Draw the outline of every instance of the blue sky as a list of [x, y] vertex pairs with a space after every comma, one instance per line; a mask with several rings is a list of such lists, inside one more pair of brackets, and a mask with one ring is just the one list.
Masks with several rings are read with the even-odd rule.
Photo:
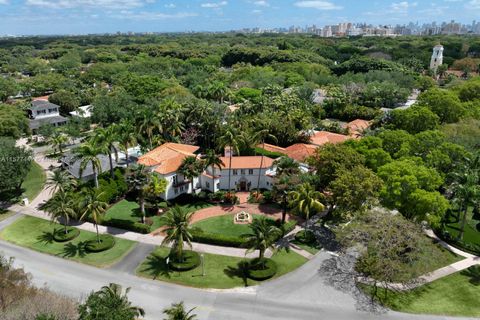
[[287, 27], [291, 25], [307, 25], [315, 24], [319, 26], [340, 22], [364, 22], [376, 24], [394, 24], [415, 21], [424, 22], [454, 20], [470, 23], [474, 19], [480, 20], [480, 0], [430, 0], [405, 1], [379, 0], [374, 1], [344, 0], [305, 1], [299, 0], [0, 0], [0, 34], [76, 34], [130, 31], [138, 32], [143, 31], [169, 32], [176, 31], [222, 31], [256, 26], [265, 28], [274, 27]]

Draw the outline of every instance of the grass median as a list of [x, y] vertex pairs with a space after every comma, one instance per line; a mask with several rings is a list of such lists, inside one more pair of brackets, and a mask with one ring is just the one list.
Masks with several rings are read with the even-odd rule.
[[106, 251], [95, 253], [90, 253], [85, 250], [85, 245], [88, 240], [95, 239], [97, 234], [81, 230], [79, 236], [69, 242], [63, 243], [53, 241], [53, 230], [59, 228], [63, 228], [60, 225], [51, 223], [49, 221], [33, 217], [23, 217], [16, 221], [6, 228], [0, 234], [0, 239], [44, 253], [79, 262], [99, 267], [106, 267], [115, 263], [125, 256], [128, 252], [134, 248], [135, 242], [127, 240], [116, 238], [114, 247]]
[[[163, 247], [158, 247], [137, 269], [137, 275], [147, 278], [175, 283], [187, 286], [203, 288], [212, 288], [223, 289], [255, 285], [259, 282], [245, 278], [240, 262], [247, 260], [242, 258], [211, 254], [204, 254], [205, 268], [205, 276], [202, 276], [202, 265], [190, 271], [180, 272], [168, 270], [165, 260], [171, 250]], [[272, 258], [277, 264], [278, 269], [275, 278], [283, 275], [296, 269], [305, 263], [307, 259], [293, 252], [279, 251]]]

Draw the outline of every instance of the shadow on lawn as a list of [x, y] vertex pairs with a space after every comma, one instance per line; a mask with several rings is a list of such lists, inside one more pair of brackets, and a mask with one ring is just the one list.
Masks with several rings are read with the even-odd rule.
[[171, 272], [168, 267], [166, 263], [165, 257], [162, 256], [157, 254], [150, 254], [152, 255], [148, 256], [144, 265], [140, 271], [145, 272], [151, 275], [153, 275], [153, 279], [155, 280], [160, 276], [165, 276], [163, 277], [171, 278]]
[[37, 237], [38, 242], [41, 243], [48, 244], [52, 244], [54, 241], [54, 233], [52, 232], [43, 232], [42, 234]]
[[463, 271], [461, 271], [461, 274], [470, 278], [469, 281], [472, 285], [479, 286], [480, 284], [480, 266], [473, 266]]
[[248, 285], [248, 275], [249, 263], [247, 260], [243, 260], [239, 262], [238, 263], [236, 267], [234, 267], [228, 266], [224, 271], [224, 272], [228, 277], [233, 278], [240, 278], [244, 281], [244, 286], [247, 287]]
[[65, 244], [65, 245], [61, 254], [60, 255], [65, 258], [71, 258], [77, 256], [77, 255], [82, 258], [86, 256], [87, 254], [86, 247], [87, 241], [82, 241], [77, 244], [69, 243]]

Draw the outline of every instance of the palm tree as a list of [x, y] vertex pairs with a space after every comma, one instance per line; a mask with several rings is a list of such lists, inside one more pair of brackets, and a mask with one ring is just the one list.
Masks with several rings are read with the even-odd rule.
[[63, 190], [61, 190], [52, 198], [44, 204], [41, 208], [50, 214], [52, 222], [56, 221], [60, 222], [60, 219], [63, 219], [64, 231], [67, 235], [67, 227], [69, 224], [70, 218], [75, 216], [76, 214], [74, 209], [75, 205], [71, 195]]
[[[86, 306], [89, 304], [90, 299], [92, 299], [92, 304], [100, 304], [105, 314], [99, 318], [103, 318], [107, 313], [110, 312], [127, 317], [130, 319], [136, 319], [145, 316], [145, 311], [141, 308], [132, 305], [127, 296], [131, 288], [127, 288], [123, 294], [122, 286], [111, 282], [108, 286], [104, 286], [98, 291], [91, 294], [87, 300]], [[89, 308], [84, 305], [80, 305], [80, 319], [97, 319], [97, 314], [88, 314]], [[110, 311], [106, 308], [112, 309]], [[96, 309], [98, 311], [98, 305]]]
[[192, 245], [191, 242], [193, 237], [189, 231], [189, 226], [192, 215], [193, 217], [193, 212], [189, 212], [185, 211], [182, 207], [176, 206], [169, 210], [162, 218], [164, 222], [165, 227], [166, 236], [162, 242], [162, 245], [167, 245], [172, 243], [172, 248], [171, 252], [175, 255], [178, 262], [182, 262], [183, 258], [183, 253], [184, 241], [191, 249]]
[[468, 212], [468, 207], [476, 205], [476, 204], [480, 198], [480, 189], [478, 185], [479, 181], [479, 174], [476, 169], [466, 168], [461, 172], [456, 174], [456, 179], [457, 181], [453, 183], [451, 187], [453, 191], [454, 197], [453, 201], [458, 204], [459, 214], [460, 219], [460, 213], [463, 212], [462, 218], [462, 222], [460, 228], [460, 232], [457, 239], [463, 239], [464, 233]]
[[203, 161], [194, 156], [185, 157], [178, 171], [180, 173], [191, 182], [191, 186], [192, 194], [194, 193], [194, 179], [202, 174], [204, 167]]
[[266, 249], [274, 247], [275, 242], [281, 234], [281, 230], [270, 223], [267, 218], [263, 217], [256, 219], [250, 224], [250, 228], [253, 233], [245, 235], [245, 245], [248, 249], [247, 252], [252, 252], [259, 249], [259, 259], [263, 261]]
[[153, 149], [153, 139], [155, 131], [163, 132], [163, 127], [162, 120], [159, 113], [155, 113], [148, 107], [144, 113], [143, 118], [139, 127], [139, 133], [147, 136], [149, 147], [149, 149]]
[[61, 192], [65, 192], [74, 188], [77, 184], [76, 179], [67, 172], [61, 169], [57, 169], [53, 171], [53, 174], [48, 179], [46, 183], [48, 189], [50, 189], [51, 195], [59, 191]]
[[[265, 149], [265, 139], [269, 139], [276, 142], [278, 140], [277, 139], [274, 135], [270, 134], [270, 133], [268, 129], [261, 129], [263, 130], [259, 130], [256, 134], [259, 140], [262, 144], [262, 149]], [[257, 187], [257, 196], [259, 193], [261, 176], [261, 172], [263, 167], [264, 157], [264, 155], [262, 151], [261, 158], [258, 174]]]
[[214, 149], [209, 149], [202, 158], [204, 162], [204, 166], [206, 170], [210, 165], [212, 167], [213, 183], [213, 190], [214, 194], [216, 192], [215, 179], [215, 167], [218, 167], [219, 171], [225, 165], [221, 159], [216, 153]]
[[58, 150], [58, 152], [61, 156], [62, 155], [64, 151], [63, 152], [63, 147], [68, 141], [68, 137], [64, 134], [57, 134], [53, 136], [49, 138], [49, 140], [52, 145], [53, 149], [56, 154]]
[[127, 177], [127, 183], [129, 184], [130, 188], [136, 191], [138, 195], [138, 199], [141, 213], [142, 217], [142, 223], [145, 223], [145, 207], [146, 189], [149, 183], [149, 174], [145, 166], [139, 165], [132, 168], [132, 169]]
[[229, 157], [229, 170], [228, 185], [228, 189], [231, 190], [231, 181], [232, 161], [232, 157], [234, 152], [238, 153], [239, 151], [239, 142], [237, 139], [237, 133], [235, 129], [233, 127], [229, 126], [224, 133], [222, 137], [220, 137], [220, 144], [222, 148], [230, 148]]
[[299, 182], [298, 176], [293, 175], [291, 176], [285, 173], [277, 174], [274, 179], [272, 192], [275, 199], [281, 203], [282, 211], [282, 224], [284, 224], [286, 220], [286, 217], [288, 205], [288, 195]]
[[320, 212], [324, 210], [324, 205], [320, 201], [322, 198], [322, 194], [314, 189], [309, 183], [304, 183], [299, 186], [297, 190], [289, 192], [289, 195], [291, 199], [291, 204], [294, 209], [299, 213], [305, 216], [306, 220], [308, 221], [312, 213], [315, 214]]
[[110, 173], [113, 180], [114, 178], [114, 168], [113, 164], [112, 151], [114, 151], [116, 156], [116, 160], [118, 161], [118, 153], [116, 148], [115, 143], [118, 139], [117, 131], [117, 125], [113, 124], [106, 128], [99, 128], [95, 131], [95, 135], [93, 138], [93, 143], [103, 150], [103, 153], [107, 155], [109, 159]]
[[72, 162], [80, 161], [80, 165], [79, 170], [80, 177], [83, 176], [83, 172], [89, 164], [93, 167], [92, 168], [94, 179], [95, 186], [97, 189], [99, 185], [98, 182], [98, 175], [102, 170], [101, 166], [101, 162], [98, 156], [103, 153], [102, 147], [101, 149], [95, 144], [89, 141], [80, 146], [74, 150], [74, 155], [71, 161]]
[[184, 304], [185, 303], [181, 302], [180, 303], [176, 303], [172, 304], [170, 308], [163, 309], [163, 313], [167, 315], [168, 317], [163, 320], [193, 320], [197, 318], [198, 317], [194, 314], [191, 313], [196, 309], [194, 308], [193, 308], [187, 311], [186, 312]]
[[126, 167], [129, 168], [129, 162], [128, 149], [136, 144], [137, 144], [137, 135], [133, 123], [127, 120], [123, 120], [119, 125], [117, 129], [118, 141], [120, 144], [122, 150], [125, 155], [126, 163]]
[[100, 238], [99, 233], [98, 226], [104, 214], [108, 207], [108, 204], [101, 200], [104, 193], [87, 192], [84, 197], [83, 201], [83, 205], [84, 211], [80, 218], [81, 221], [86, 217], [91, 217], [95, 226], [96, 230], [97, 238], [97, 242], [100, 243]]
[[301, 173], [300, 166], [297, 161], [288, 157], [281, 157], [274, 162], [274, 166], [276, 166], [276, 174], [280, 176], [285, 175], [290, 176], [297, 175]]

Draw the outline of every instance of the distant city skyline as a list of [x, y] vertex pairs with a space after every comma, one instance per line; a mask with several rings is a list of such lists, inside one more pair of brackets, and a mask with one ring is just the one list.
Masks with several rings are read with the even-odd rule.
[[127, 32], [170, 32], [211, 31], [215, 32], [258, 28], [256, 30], [288, 29], [293, 26], [302, 28], [313, 25], [320, 27], [346, 22], [355, 24], [364, 23], [370, 25], [405, 25], [412, 21], [421, 25], [435, 21], [439, 24], [443, 22], [457, 21], [465, 25], [471, 25], [473, 20], [480, 20], [480, 0], [389, 1], [385, 0], [369, 1], [342, 0], [336, 1], [264, 0], [137, 0], [0, 0], [0, 35], [40, 35], [63, 34], [81, 34]]

